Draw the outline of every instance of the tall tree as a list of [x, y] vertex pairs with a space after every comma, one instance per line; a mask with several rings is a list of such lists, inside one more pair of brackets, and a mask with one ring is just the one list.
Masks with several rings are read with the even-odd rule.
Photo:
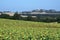
[[15, 19], [19, 20], [20, 16], [18, 13], [19, 12], [15, 12], [14, 16], [12, 17]]

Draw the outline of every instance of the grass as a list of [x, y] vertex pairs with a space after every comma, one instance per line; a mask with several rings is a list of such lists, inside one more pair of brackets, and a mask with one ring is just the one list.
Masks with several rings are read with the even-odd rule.
[[60, 23], [55, 22], [51, 23], [37, 22], [27, 21], [19, 20], [15, 20], [5, 19], [1, 19], [0, 17], [0, 40], [60, 40]]

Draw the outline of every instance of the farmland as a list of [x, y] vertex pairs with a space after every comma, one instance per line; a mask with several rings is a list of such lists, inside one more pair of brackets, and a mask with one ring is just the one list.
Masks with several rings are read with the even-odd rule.
[[50, 23], [40, 22], [26, 21], [22, 20], [18, 20], [4, 19], [0, 18], [0, 40], [60, 40], [60, 23], [54, 22]]

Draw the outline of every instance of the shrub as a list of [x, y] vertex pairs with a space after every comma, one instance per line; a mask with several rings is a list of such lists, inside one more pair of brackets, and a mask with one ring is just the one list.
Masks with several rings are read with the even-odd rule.
[[60, 17], [58, 15], [57, 20], [57, 22], [60, 23]]
[[9, 18], [11, 17], [7, 14], [1, 14], [0, 18], [1, 17], [2, 18]]
[[20, 19], [21, 19], [20, 13], [19, 15], [18, 12], [15, 12], [14, 17], [13, 15], [13, 19], [19, 20]]
[[28, 16], [27, 19], [29, 21], [31, 21], [32, 17], [30, 16]]

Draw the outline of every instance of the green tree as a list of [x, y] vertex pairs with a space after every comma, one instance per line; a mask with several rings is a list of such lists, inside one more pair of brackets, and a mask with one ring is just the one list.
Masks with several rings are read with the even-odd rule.
[[31, 21], [32, 17], [30, 16], [28, 16], [27, 19], [29, 21]]
[[1, 14], [1, 18], [9, 18], [11, 17], [7, 14]]
[[13, 15], [13, 19], [16, 19], [17, 20], [21, 19], [21, 15], [19, 14], [17, 13], [19, 12], [15, 12], [14, 17]]

